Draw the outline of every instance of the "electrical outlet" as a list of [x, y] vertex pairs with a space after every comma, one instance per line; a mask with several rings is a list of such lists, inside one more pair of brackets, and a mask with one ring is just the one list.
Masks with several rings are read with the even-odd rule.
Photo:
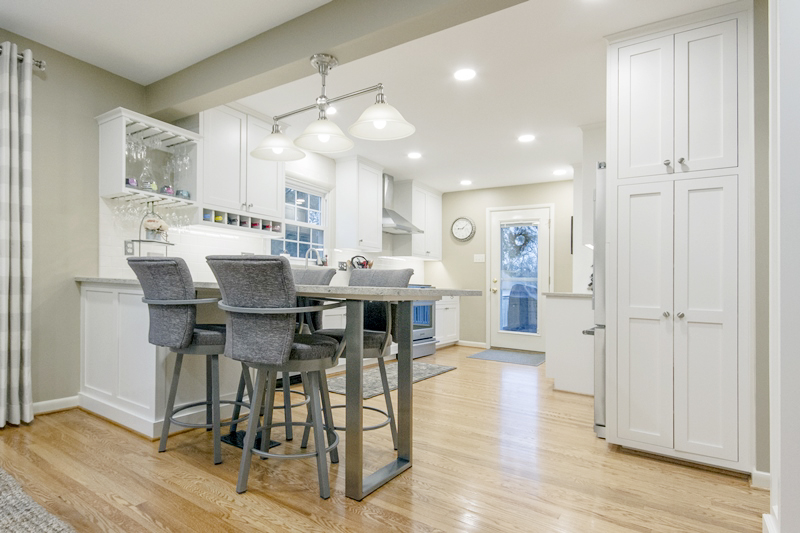
[[338, 264], [338, 270], [341, 271], [347, 271], [347, 262], [345, 261], [339, 261]]
[[125, 242], [124, 240], [125, 251], [125, 255], [128, 256], [134, 255], [134, 244], [132, 240], [126, 240]]

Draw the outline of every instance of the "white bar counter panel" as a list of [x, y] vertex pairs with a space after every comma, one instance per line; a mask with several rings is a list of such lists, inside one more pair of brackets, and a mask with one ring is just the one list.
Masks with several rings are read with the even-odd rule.
[[572, 293], [544, 293], [546, 313], [544, 313], [545, 329], [547, 333], [546, 355], [547, 353], [546, 375], [554, 380], [554, 390], [590, 395], [594, 395], [594, 345], [592, 336], [583, 335], [582, 331], [594, 327], [594, 313], [592, 309], [592, 294]]

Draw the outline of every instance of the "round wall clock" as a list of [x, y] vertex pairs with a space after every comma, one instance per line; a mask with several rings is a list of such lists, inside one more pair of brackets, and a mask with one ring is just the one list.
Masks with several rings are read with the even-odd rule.
[[454, 238], [460, 241], [469, 241], [474, 235], [476, 230], [475, 223], [470, 219], [466, 217], [459, 217], [452, 223], [451, 232]]

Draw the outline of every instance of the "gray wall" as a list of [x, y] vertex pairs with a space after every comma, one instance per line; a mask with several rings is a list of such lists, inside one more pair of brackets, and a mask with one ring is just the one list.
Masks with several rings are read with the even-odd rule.
[[[493, 207], [518, 206], [555, 203], [554, 242], [554, 283], [556, 292], [572, 292], [572, 257], [570, 253], [570, 218], [573, 213], [573, 181], [569, 180], [536, 184], [448, 193], [443, 195], [443, 222], [442, 251], [443, 261], [425, 263], [425, 282], [435, 286], [484, 290], [486, 283], [486, 263], [473, 263], [473, 254], [486, 254], [486, 209]], [[485, 296], [479, 297], [462, 298], [460, 302], [460, 341], [485, 342], [486, 304]], [[460, 216], [467, 216], [475, 222], [477, 227], [475, 236], [469, 242], [461, 242], [454, 239], [450, 231], [453, 221]]]
[[33, 271], [32, 359], [33, 401], [37, 402], [75, 396], [79, 387], [80, 310], [79, 287], [74, 280], [74, 276], [98, 274], [98, 128], [94, 116], [120, 106], [139, 111], [144, 110], [144, 87], [0, 28], [0, 42], [12, 41], [22, 48], [31, 48], [34, 58], [47, 61], [46, 72], [35, 71], [33, 81]]

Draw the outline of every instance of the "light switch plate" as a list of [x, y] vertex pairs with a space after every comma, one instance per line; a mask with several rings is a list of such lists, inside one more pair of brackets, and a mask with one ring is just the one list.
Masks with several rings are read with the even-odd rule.
[[135, 255], [134, 254], [134, 244], [132, 240], [125, 240], [124, 243], [125, 251], [124, 255], [129, 256]]
[[486, 262], [486, 258], [485, 254], [474, 254], [474, 259], [472, 260], [476, 263], [484, 263]]
[[341, 271], [347, 271], [347, 262], [345, 261], [339, 261], [338, 264], [338, 270]]

